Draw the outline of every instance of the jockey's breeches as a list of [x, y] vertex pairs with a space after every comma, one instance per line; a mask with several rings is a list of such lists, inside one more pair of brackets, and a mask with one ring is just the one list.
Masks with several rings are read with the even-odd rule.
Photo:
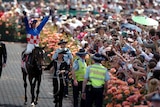
[[32, 44], [28, 43], [27, 46], [25, 53], [25, 54], [29, 54], [33, 52], [32, 51], [36, 46], [40, 46], [37, 44]]

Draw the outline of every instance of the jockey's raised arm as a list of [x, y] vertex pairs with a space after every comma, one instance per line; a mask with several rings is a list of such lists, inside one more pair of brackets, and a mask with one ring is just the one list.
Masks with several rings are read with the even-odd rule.
[[28, 32], [30, 27], [29, 28], [29, 24], [27, 16], [25, 16], [24, 19], [25, 27], [27, 32]]
[[46, 16], [46, 18], [45, 16], [39, 25], [38, 24], [37, 30], [40, 31], [41, 31], [44, 26], [47, 22], [50, 16]]

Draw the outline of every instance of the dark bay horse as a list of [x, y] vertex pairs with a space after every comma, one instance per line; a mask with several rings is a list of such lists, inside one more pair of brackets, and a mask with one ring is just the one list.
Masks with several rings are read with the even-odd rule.
[[[39, 47], [35, 47], [35, 49], [34, 49], [29, 57], [31, 57], [32, 61], [31, 59], [32, 65], [26, 62], [26, 63], [25, 67], [21, 67], [23, 76], [24, 83], [25, 95], [25, 101], [24, 103], [26, 106], [27, 102], [27, 77], [28, 75], [28, 79], [30, 84], [31, 90], [30, 88], [31, 96], [31, 104], [32, 106], [36, 105], [38, 100], [38, 96], [40, 91], [41, 78], [42, 74], [42, 66], [44, 59], [44, 48]], [[36, 93], [36, 97], [35, 94], [35, 88], [37, 88]]]

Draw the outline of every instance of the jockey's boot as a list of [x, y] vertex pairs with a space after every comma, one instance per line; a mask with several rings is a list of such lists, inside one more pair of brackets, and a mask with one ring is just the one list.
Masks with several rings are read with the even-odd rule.
[[25, 54], [23, 54], [22, 57], [22, 61], [24, 61], [25, 63], [27, 55]]

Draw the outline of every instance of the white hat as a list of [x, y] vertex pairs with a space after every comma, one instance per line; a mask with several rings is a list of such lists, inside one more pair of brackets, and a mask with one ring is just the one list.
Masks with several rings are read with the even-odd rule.
[[84, 45], [87, 44], [88, 44], [88, 42], [84, 40], [82, 40], [81, 43], [82, 47], [86, 46]]
[[76, 23], [77, 18], [76, 20], [76, 18], [72, 18], [71, 21], [72, 23]]
[[127, 39], [129, 42], [133, 42], [135, 41], [131, 38], [127, 38]]
[[95, 28], [89, 28], [91, 29], [88, 28], [84, 30], [90, 32], [95, 30]]

